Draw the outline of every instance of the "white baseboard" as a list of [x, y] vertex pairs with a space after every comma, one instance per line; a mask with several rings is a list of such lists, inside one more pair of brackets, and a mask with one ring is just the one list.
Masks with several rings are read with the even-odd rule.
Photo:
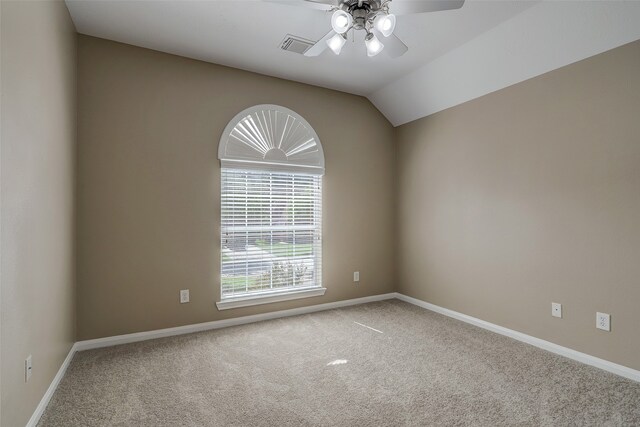
[[551, 352], [595, 367], [635, 381], [640, 382], [640, 371], [593, 356], [516, 331], [485, 321], [405, 295], [396, 292], [395, 298], [415, 305], [473, 325], [517, 340]]
[[76, 351], [76, 343], [71, 348], [69, 352], [48, 388], [25, 427], [36, 427], [47, 406], [58, 386], [64, 376], [69, 365]]
[[222, 328], [273, 319], [292, 316], [378, 301], [392, 299], [396, 297], [395, 293], [384, 294], [327, 303], [292, 309], [222, 320], [171, 328], [143, 332], [103, 338], [76, 342], [72, 347], [57, 373], [25, 427], [36, 427], [47, 406], [64, 375], [75, 353], [80, 351], [117, 345], [177, 335]]
[[303, 307], [234, 318], [176, 327], [108, 337], [76, 342], [76, 350], [80, 351], [123, 344], [171, 336], [204, 331], [239, 325], [273, 319], [310, 313], [383, 300], [392, 299], [396, 297], [395, 293], [384, 294], [314, 305]]
[[621, 376], [626, 378], [640, 382], [640, 371], [583, 353], [491, 323], [398, 293], [383, 294], [292, 309], [247, 316], [184, 326], [75, 342], [42, 399], [25, 427], [35, 427], [39, 421], [55, 391], [64, 375], [76, 351], [81, 351], [159, 338], [209, 330], [304, 314], [372, 302], [396, 298], [409, 303], [517, 340]]

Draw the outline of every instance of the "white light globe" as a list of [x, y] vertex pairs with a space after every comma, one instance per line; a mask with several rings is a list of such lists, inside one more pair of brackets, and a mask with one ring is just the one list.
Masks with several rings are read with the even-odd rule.
[[393, 32], [395, 28], [396, 23], [396, 19], [395, 15], [391, 14], [386, 15], [382, 14], [378, 14], [374, 20], [374, 28], [378, 31], [385, 37], [390, 36]]
[[326, 42], [330, 49], [337, 55], [339, 55], [342, 49], [346, 42], [346, 37], [340, 34], [336, 34], [328, 40]]
[[367, 50], [367, 56], [371, 57], [375, 56], [383, 50], [384, 46], [380, 41], [373, 33], [369, 33], [365, 39], [365, 43]]
[[333, 29], [336, 33], [341, 34], [345, 33], [351, 26], [352, 22], [352, 16], [345, 11], [341, 10], [337, 10], [332, 14], [331, 24]]

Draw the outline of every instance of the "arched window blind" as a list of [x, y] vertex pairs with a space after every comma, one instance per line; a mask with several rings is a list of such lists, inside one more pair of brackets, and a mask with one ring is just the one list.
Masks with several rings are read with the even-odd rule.
[[307, 296], [312, 296], [324, 293], [321, 283], [322, 269], [322, 176], [324, 172], [324, 155], [317, 135], [306, 120], [291, 110], [276, 105], [259, 105], [241, 112], [227, 126], [220, 141], [219, 154], [221, 165], [221, 301], [220, 308], [225, 308]]

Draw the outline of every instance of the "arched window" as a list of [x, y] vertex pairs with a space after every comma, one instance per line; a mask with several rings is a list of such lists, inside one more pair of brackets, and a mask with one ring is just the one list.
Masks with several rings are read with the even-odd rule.
[[221, 162], [221, 300], [218, 304], [218, 309], [223, 309], [325, 294], [321, 282], [322, 262], [322, 176], [324, 172], [324, 155], [318, 136], [308, 122], [296, 113], [286, 108], [274, 105], [257, 105], [236, 115], [226, 127], [220, 140], [218, 156]]

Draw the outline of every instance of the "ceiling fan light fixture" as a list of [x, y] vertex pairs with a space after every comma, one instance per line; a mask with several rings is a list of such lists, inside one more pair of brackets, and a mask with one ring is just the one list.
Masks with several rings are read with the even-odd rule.
[[331, 20], [331, 24], [334, 31], [339, 34], [343, 34], [351, 27], [353, 20], [352, 16], [347, 12], [343, 10], [336, 10], [333, 14]]
[[380, 41], [373, 33], [369, 33], [365, 39], [365, 43], [367, 51], [367, 56], [371, 57], [375, 56], [383, 50], [384, 46]]
[[375, 17], [374, 22], [374, 28], [378, 31], [385, 37], [389, 37], [393, 32], [395, 28], [396, 22], [396, 16], [393, 14], [388, 14], [380, 13]]
[[334, 54], [339, 55], [342, 49], [346, 42], [346, 37], [342, 34], [335, 34], [335, 35], [328, 40], [327, 39], [327, 44], [329, 47], [334, 53]]

